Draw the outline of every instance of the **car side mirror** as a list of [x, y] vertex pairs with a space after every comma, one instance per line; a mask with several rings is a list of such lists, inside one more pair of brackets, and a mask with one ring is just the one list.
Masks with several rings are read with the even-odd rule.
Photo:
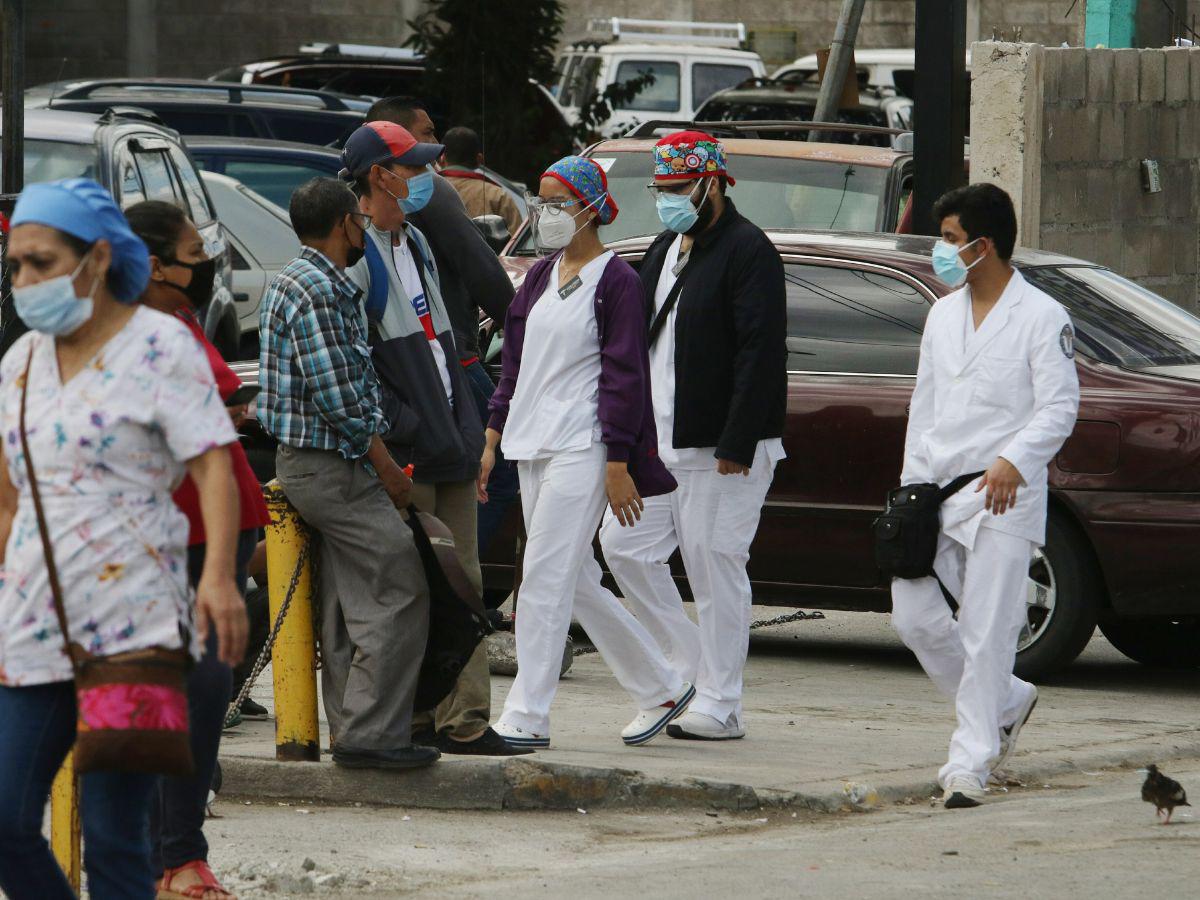
[[487, 244], [498, 254], [504, 249], [510, 238], [506, 223], [501, 216], [493, 214], [486, 214], [474, 217], [471, 220]]

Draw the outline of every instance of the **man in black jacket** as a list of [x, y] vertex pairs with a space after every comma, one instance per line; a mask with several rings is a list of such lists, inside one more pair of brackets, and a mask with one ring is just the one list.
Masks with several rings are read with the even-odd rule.
[[[725, 189], [735, 181], [727, 172], [723, 145], [707, 134], [688, 130], [665, 137], [654, 149], [654, 190], [660, 218], [667, 229], [650, 246], [639, 270], [649, 303], [652, 393], [661, 456], [680, 485], [673, 494], [647, 500], [638, 528], [621, 528], [610, 513], [600, 530], [607, 563], [639, 620], [651, 631], [682, 678], [696, 684], [697, 695], [686, 714], [667, 727], [669, 736], [720, 741], [745, 736], [741, 700], [752, 596], [745, 564], [776, 464], [784, 457], [782, 442], [786, 403], [786, 305], [783, 265], [772, 243], [760, 229], [739, 214]], [[698, 627], [685, 613], [667, 563], [676, 546], [680, 549], [699, 616]]]

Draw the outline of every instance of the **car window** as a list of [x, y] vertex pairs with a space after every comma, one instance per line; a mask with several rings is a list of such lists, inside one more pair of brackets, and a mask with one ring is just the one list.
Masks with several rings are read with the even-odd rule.
[[680, 110], [680, 67], [678, 63], [648, 60], [625, 60], [618, 65], [614, 81], [620, 83], [631, 81], [647, 73], [653, 76], [653, 82], [643, 87], [630, 101], [614, 104], [618, 109], [670, 112]]
[[692, 108], [697, 109], [710, 97], [718, 91], [733, 87], [753, 76], [753, 71], [748, 66], [726, 64], [704, 63], [695, 63], [692, 68]]
[[278, 140], [320, 145], [334, 144], [343, 138], [344, 133], [354, 130], [358, 123], [349, 121], [349, 117], [313, 115], [301, 115], [290, 113], [280, 113], [272, 111], [266, 115], [266, 124], [271, 129], [271, 138]]
[[251, 267], [249, 263], [233, 241], [227, 241], [230, 254], [231, 264], [234, 271], [248, 271]]
[[55, 141], [27, 139], [24, 143], [24, 179], [27, 184], [79, 177], [97, 179], [98, 160], [96, 147], [92, 144], [78, 144]]
[[883, 273], [851, 268], [791, 263], [785, 266], [788, 315], [788, 366], [791, 371], [916, 375], [922, 330], [930, 307], [925, 295], [909, 282]]
[[171, 168], [165, 150], [143, 150], [134, 152], [134, 158], [144, 189], [146, 200], [160, 200], [179, 205], [183, 199], [171, 174]]
[[118, 200], [124, 209], [146, 199], [144, 186], [133, 157], [129, 142], [125, 141], [121, 143], [116, 153], [117, 174], [115, 183], [119, 192]]
[[376, 97], [403, 95], [411, 96], [419, 93], [423, 75], [421, 70], [383, 67], [377, 68], [364, 68], [347, 69], [333, 76], [325, 86], [326, 90], [348, 94]]
[[227, 105], [222, 105], [213, 110], [173, 107], [156, 108], [155, 111], [167, 125], [185, 135], [207, 135], [249, 137], [260, 137], [250, 113], [239, 111], [230, 111]]
[[1200, 318], [1154, 293], [1106, 269], [1079, 266], [1075, 267], [1041, 267], [1021, 270], [1027, 280], [1053, 297], [1067, 309], [1075, 328], [1075, 346], [1081, 353], [1105, 363], [1133, 369], [1139, 369], [1200, 364]]
[[225, 174], [238, 180], [284, 209], [288, 209], [292, 193], [298, 186], [315, 177], [330, 177], [331, 171], [301, 164], [281, 163], [266, 161], [230, 158], [226, 161]]
[[176, 168], [176, 175], [182, 184], [191, 213], [191, 217], [196, 225], [201, 227], [214, 221], [216, 216], [209, 203], [197, 174], [191, 161], [181, 148], [173, 147], [170, 152], [170, 157]]
[[559, 101], [565, 107], [579, 107], [588, 102], [596, 91], [596, 83], [601, 61], [599, 56], [574, 56], [564, 80]]

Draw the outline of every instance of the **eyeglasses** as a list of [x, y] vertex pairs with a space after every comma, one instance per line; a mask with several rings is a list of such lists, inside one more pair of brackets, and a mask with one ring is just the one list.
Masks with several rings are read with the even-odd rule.
[[525, 195], [525, 200], [528, 207], [532, 212], [539, 212], [546, 209], [550, 209], [565, 210], [581, 202], [578, 198], [566, 198], [544, 199], [536, 195], [527, 192]]
[[686, 193], [690, 195], [695, 189], [701, 179], [681, 181], [677, 183], [669, 184], [650, 183], [645, 186], [652, 196], [656, 198], [661, 194], [677, 195]]
[[349, 214], [351, 218], [358, 227], [364, 231], [366, 231], [371, 225], [373, 221], [372, 217], [367, 214], [359, 212], [353, 212]]

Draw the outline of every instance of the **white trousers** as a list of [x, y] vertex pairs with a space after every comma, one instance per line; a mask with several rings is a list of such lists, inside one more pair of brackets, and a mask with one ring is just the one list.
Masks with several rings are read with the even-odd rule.
[[[607, 564], [633, 611], [654, 637], [678, 676], [695, 684], [697, 694], [689, 709], [726, 722], [733, 716], [740, 725], [742, 714], [743, 673], [748, 651], [752, 593], [746, 565], [774, 468], [761, 448], [749, 475], [718, 475], [715, 460], [711, 469], [671, 471], [680, 485], [672, 494], [646, 499], [642, 519], [635, 528], [623, 528], [609, 510], [601, 530], [601, 543]], [[667, 562], [677, 546], [680, 550], [699, 619], [698, 627], [686, 614]]]
[[899, 636], [914, 652], [934, 684], [956, 703], [957, 726], [950, 743], [948, 760], [938, 774], [944, 788], [953, 776], [967, 775], [986, 785], [991, 765], [1000, 752], [1000, 728], [1014, 724], [1019, 707], [1026, 701], [1034, 687], [1012, 674], [1017, 644], [1025, 617], [1028, 570], [1034, 546], [1030, 541], [985, 527], [979, 529], [973, 551], [941, 534], [934, 569], [961, 606], [956, 622], [934, 578], [894, 580], [892, 584], [892, 623]]
[[601, 582], [602, 571], [592, 551], [592, 541], [606, 504], [605, 485], [606, 450], [598, 443], [587, 450], [560, 454], [550, 458], [517, 462], [522, 505], [527, 535], [522, 582], [517, 599], [516, 632], [518, 671], [499, 721], [542, 735], [549, 735], [549, 712], [557, 688], [565, 640], [574, 614], [624, 689], [631, 695], [638, 709], [650, 709], [678, 696], [683, 686], [650, 635]]

